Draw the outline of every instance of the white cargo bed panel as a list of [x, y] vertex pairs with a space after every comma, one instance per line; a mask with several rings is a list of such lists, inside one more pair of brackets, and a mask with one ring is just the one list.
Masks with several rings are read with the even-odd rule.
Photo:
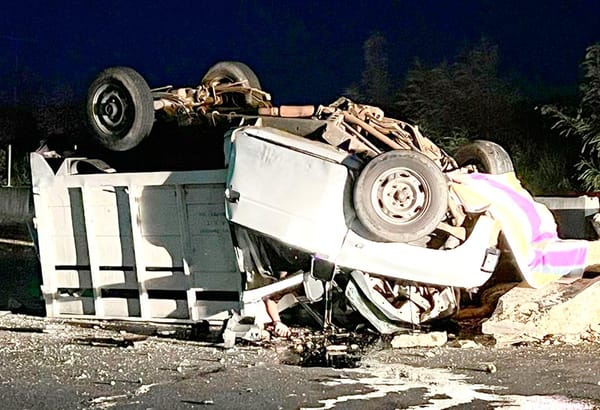
[[193, 321], [225, 317], [229, 310], [240, 308], [241, 277], [238, 270], [224, 207], [225, 170], [173, 172], [76, 174], [78, 159], [66, 159], [55, 174], [44, 158], [34, 153], [31, 157], [33, 187], [45, 303], [48, 317], [91, 315], [97, 318], [138, 318], [144, 320]]

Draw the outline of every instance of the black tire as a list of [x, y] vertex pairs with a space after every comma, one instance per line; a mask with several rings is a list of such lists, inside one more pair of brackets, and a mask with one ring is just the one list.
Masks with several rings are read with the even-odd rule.
[[[257, 89], [262, 90], [260, 83], [257, 76], [250, 67], [243, 63], [235, 61], [223, 61], [212, 66], [206, 73], [201, 82], [204, 85], [209, 86], [222, 83], [233, 83], [246, 81], [248, 86]], [[256, 108], [258, 103], [249, 95], [235, 95], [226, 101], [226, 105], [241, 106]]]
[[126, 151], [136, 146], [149, 135], [152, 129], [154, 120], [154, 112], [153, 99], [150, 88], [142, 76], [133, 69], [126, 67], [111, 67], [103, 71], [97, 76], [88, 89], [86, 108], [88, 120], [93, 132], [94, 138], [103, 146], [114, 151]]
[[401, 242], [415, 241], [431, 233], [445, 217], [448, 205], [448, 182], [438, 165], [421, 153], [408, 150], [397, 150], [384, 153], [371, 160], [360, 173], [354, 188], [354, 205], [357, 216], [364, 227], [377, 238], [384, 241]]
[[484, 140], [476, 140], [471, 143], [459, 148], [455, 154], [454, 157], [460, 167], [474, 164], [479, 172], [493, 174], [500, 174], [514, 171], [514, 167], [511, 159], [508, 153], [499, 145], [493, 142]]

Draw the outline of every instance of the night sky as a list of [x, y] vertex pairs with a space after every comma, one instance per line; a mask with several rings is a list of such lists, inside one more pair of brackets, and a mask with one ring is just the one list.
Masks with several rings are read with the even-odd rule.
[[[109, 66], [123, 65], [135, 68], [145, 77], [151, 87], [167, 85], [195, 86], [213, 63], [223, 60], [240, 60], [251, 66], [276, 103], [329, 103], [353, 82], [359, 80], [363, 66], [363, 41], [374, 31], [380, 31], [387, 39], [392, 73], [400, 79], [417, 57], [429, 65], [452, 59], [462, 50], [475, 45], [482, 36], [499, 46], [502, 74], [516, 76], [536, 87], [575, 87], [579, 74], [578, 67], [587, 46], [600, 41], [600, 1], [389, 1], [173, 1], [169, 2], [104, 0], [72, 2], [48, 1], [10, 1], [0, 13], [0, 91], [0, 97], [5, 100], [12, 95], [15, 61], [29, 73], [26, 81], [42, 83], [47, 92], [67, 84], [77, 96], [82, 96], [89, 83], [98, 72]], [[16, 44], [12, 37], [24, 39]]]

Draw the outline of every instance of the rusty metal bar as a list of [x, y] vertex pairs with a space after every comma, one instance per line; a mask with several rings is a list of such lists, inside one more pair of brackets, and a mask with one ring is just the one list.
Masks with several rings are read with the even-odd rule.
[[356, 117], [344, 111], [344, 120], [352, 124], [358, 125], [364, 129], [376, 138], [388, 146], [393, 149], [404, 149], [401, 145], [393, 141], [388, 137], [380, 132], [370, 125]]
[[374, 145], [369, 139], [364, 136], [359, 132], [347, 124], [342, 124], [343, 126], [345, 131], [350, 134], [357, 138], [357, 139], [369, 149], [376, 153], [377, 154], [381, 154], [383, 150], [381, 150]]

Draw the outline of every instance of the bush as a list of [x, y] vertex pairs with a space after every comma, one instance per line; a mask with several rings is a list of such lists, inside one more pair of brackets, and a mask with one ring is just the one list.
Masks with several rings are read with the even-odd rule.
[[451, 152], [451, 145], [457, 145], [455, 139], [467, 137], [491, 140], [503, 144], [511, 140], [515, 136], [516, 108], [521, 99], [520, 94], [498, 75], [499, 56], [497, 47], [483, 39], [476, 47], [459, 57], [455, 63], [449, 64], [445, 62], [429, 69], [417, 61], [407, 75], [404, 86], [399, 95], [397, 103], [403, 115], [409, 120], [418, 124], [431, 139]]
[[572, 109], [559, 107], [555, 105], [546, 105], [541, 108], [542, 114], [548, 116], [554, 120], [553, 129], [557, 130], [564, 137], [578, 138], [582, 144], [581, 157], [575, 168], [579, 171], [578, 178], [582, 183], [585, 190], [596, 191], [600, 190], [600, 44], [596, 44], [587, 48], [585, 56], [581, 65], [583, 73], [583, 80], [580, 86], [580, 99], [576, 108]]

